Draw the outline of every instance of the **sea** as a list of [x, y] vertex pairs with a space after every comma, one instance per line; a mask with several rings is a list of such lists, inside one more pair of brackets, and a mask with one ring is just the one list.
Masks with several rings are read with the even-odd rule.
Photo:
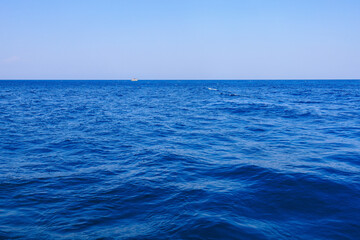
[[34, 81], [2, 80], [0, 84], [0, 239], [87, 239], [92, 240], [135, 239], [295, 239], [360, 239], [360, 80], [317, 80], [169, 81]]

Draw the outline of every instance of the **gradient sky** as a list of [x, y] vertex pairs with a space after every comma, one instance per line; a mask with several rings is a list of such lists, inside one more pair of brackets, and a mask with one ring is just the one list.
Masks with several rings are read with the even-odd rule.
[[128, 79], [134, 77], [142, 79], [337, 79], [360, 78], [360, 0], [354, 0], [111, 0], [0, 0], [0, 79]]

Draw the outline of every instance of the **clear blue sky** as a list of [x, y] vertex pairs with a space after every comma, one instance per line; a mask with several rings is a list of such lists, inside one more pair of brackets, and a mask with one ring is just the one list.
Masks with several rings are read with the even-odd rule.
[[0, 79], [128, 79], [132, 77], [143, 79], [312, 79], [360, 78], [360, 0], [95, 0], [0, 0]]

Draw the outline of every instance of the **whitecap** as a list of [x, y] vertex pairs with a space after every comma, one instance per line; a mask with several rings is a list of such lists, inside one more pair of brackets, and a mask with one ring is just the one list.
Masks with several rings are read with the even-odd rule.
[[212, 88], [208, 88], [208, 90], [215, 91], [219, 91], [216, 89]]

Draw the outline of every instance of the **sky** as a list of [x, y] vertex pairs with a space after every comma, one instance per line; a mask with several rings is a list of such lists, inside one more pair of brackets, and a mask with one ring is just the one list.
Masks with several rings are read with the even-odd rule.
[[0, 0], [0, 79], [128, 79], [135, 77], [142, 79], [343, 79], [360, 79], [360, 0], [95, 0]]

